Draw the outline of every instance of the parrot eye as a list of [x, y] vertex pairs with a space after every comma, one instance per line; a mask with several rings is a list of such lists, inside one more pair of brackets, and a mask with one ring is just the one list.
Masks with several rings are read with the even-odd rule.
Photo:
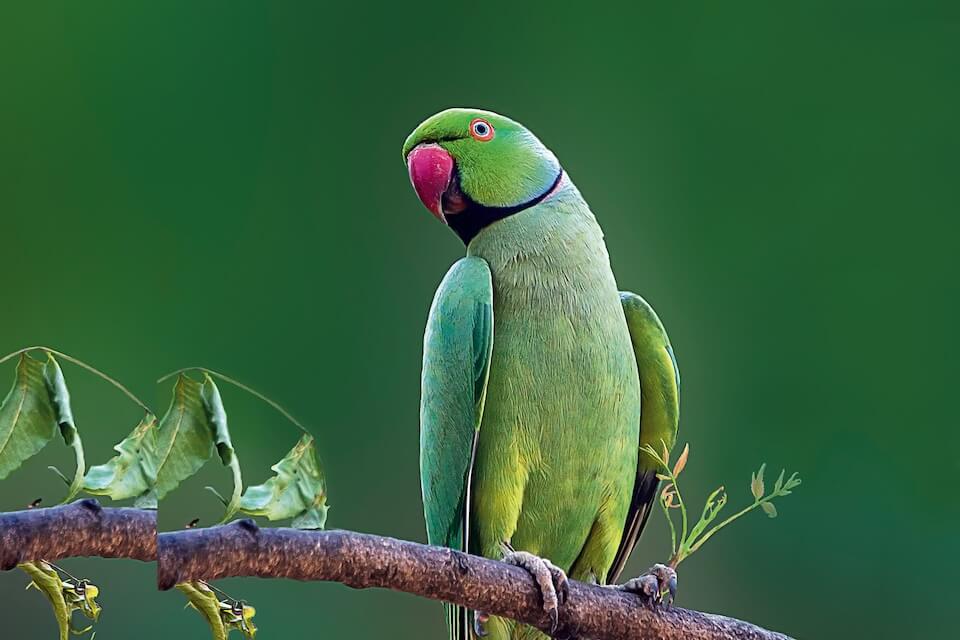
[[494, 136], [494, 130], [491, 124], [482, 118], [477, 118], [472, 120], [470, 126], [470, 133], [475, 140], [484, 142], [491, 140]]

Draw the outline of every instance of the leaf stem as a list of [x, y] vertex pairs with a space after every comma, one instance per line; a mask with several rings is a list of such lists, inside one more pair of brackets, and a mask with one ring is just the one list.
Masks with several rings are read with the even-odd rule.
[[662, 508], [666, 517], [671, 533], [671, 556], [676, 556], [678, 550], [677, 546], [676, 529], [672, 520], [669, 507], [665, 506], [661, 500], [660, 500]]
[[233, 601], [238, 602], [242, 602], [242, 601], [229, 595], [221, 589], [206, 581], [198, 580], [198, 582], [204, 585], [213, 591], [226, 598]]
[[70, 578], [77, 582], [81, 582], [82, 580], [73, 575], [61, 567], [49, 561], [45, 560], [40, 560], [51, 567], [56, 570], [66, 575]]
[[768, 502], [776, 495], [772, 494], [769, 496], [758, 500], [732, 515], [710, 529], [690, 548], [690, 553], [693, 553], [715, 533], [725, 526], [759, 506], [764, 502]]
[[265, 395], [245, 384], [224, 374], [212, 370], [204, 367], [192, 366], [194, 367], [187, 367], [168, 373], [157, 380], [157, 385], [174, 376], [191, 371], [200, 371], [212, 376], [218, 378], [243, 390], [264, 402], [277, 411], [306, 434], [310, 434], [310, 431], [302, 424], [288, 411], [282, 406]]
[[92, 366], [78, 359], [56, 350], [45, 346], [32, 346], [17, 350], [0, 358], [0, 364], [5, 362], [16, 356], [36, 350], [41, 350], [59, 357], [85, 369], [109, 383], [115, 387], [146, 412], [153, 415], [153, 411], [149, 407], [120, 382]]

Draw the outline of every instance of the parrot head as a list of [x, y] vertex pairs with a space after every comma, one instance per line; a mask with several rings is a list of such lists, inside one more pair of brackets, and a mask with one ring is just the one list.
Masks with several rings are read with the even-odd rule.
[[484, 228], [496, 221], [537, 204], [556, 191], [561, 182], [563, 172], [555, 156], [527, 129], [513, 120], [492, 112], [473, 109], [453, 108], [433, 115], [418, 126], [407, 138], [403, 146], [403, 154], [412, 184], [419, 198], [429, 211], [455, 231], [466, 245]]

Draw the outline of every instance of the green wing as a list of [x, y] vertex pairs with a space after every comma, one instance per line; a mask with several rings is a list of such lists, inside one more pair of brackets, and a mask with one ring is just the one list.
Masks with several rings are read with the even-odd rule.
[[[429, 543], [465, 551], [469, 549], [469, 514], [471, 474], [485, 397], [493, 343], [493, 303], [491, 274], [486, 262], [476, 257], [466, 257], [454, 264], [441, 282], [431, 308], [425, 333], [422, 378], [420, 420], [421, 426], [420, 455], [421, 483]], [[451, 639], [469, 638], [468, 611], [458, 607], [446, 606]]]
[[[641, 389], [641, 423], [639, 447], [649, 443], [659, 451], [664, 444], [670, 449], [674, 446], [678, 427], [680, 379], [676, 361], [665, 329], [651, 306], [637, 294], [621, 292], [620, 297], [637, 360]], [[607, 579], [611, 583], [618, 579], [647, 521], [658, 487], [656, 463], [646, 454], [640, 453], [633, 494], [622, 539]]]

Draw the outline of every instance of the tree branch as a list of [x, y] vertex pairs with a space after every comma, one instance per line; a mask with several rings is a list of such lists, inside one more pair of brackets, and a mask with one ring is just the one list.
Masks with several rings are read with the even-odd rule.
[[[261, 529], [251, 520], [242, 520], [223, 526], [158, 534], [158, 587], [165, 590], [183, 581], [241, 576], [337, 581], [353, 588], [382, 587], [449, 602], [523, 622], [548, 632], [550, 622], [541, 607], [540, 596], [529, 574], [517, 567], [447, 549], [347, 531], [313, 532], [282, 528]], [[616, 590], [571, 581], [569, 601], [560, 609], [560, 624], [553, 636], [560, 638], [590, 638], [594, 640], [625, 640], [641, 637], [652, 640], [791, 640], [785, 636], [736, 619], [678, 608], [652, 610], [633, 595]]]
[[109, 558], [127, 558], [150, 562], [156, 561], [156, 511], [128, 508], [103, 508], [96, 499], [82, 499], [66, 505], [10, 512], [0, 514], [0, 570], [10, 570], [19, 563], [79, 556], [97, 556]]
[[[104, 508], [94, 499], [84, 499], [68, 505], [0, 514], [0, 570], [8, 570], [23, 562], [81, 556], [158, 560], [158, 585], [162, 589], [190, 580], [245, 576], [337, 581], [354, 588], [387, 588], [460, 605], [520, 621], [548, 632], [550, 622], [541, 607], [540, 595], [528, 573], [516, 567], [447, 549], [347, 531], [313, 532], [281, 528], [261, 529], [251, 520], [241, 520], [221, 527], [156, 534], [156, 512], [129, 508]], [[559, 626], [554, 635], [559, 638], [591, 638], [595, 640], [624, 640], [641, 637], [651, 640], [790, 640], [785, 636], [736, 619], [677, 608], [653, 610], [629, 593], [571, 581], [569, 601], [561, 608]]]

